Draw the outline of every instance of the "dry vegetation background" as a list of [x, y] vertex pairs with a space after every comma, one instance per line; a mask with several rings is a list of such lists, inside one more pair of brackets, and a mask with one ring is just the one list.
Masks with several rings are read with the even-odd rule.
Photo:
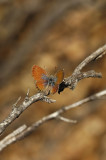
[[[64, 69], [65, 77], [69, 76], [77, 65], [86, 57], [101, 46], [105, 44], [106, 40], [106, 0], [85, 0], [17, 0], [1, 0], [0, 3], [0, 121], [2, 121], [9, 113], [13, 104], [19, 96], [25, 97], [28, 88], [30, 88], [30, 96], [36, 93], [37, 91], [31, 75], [31, 68], [33, 64], [39, 65], [47, 70], [49, 74], [54, 74], [57, 69]], [[16, 143], [9, 146], [0, 153], [0, 160], [69, 160], [106, 160], [106, 109], [105, 100], [101, 100], [99, 101], [91, 102], [81, 107], [71, 110], [64, 114], [64, 116], [78, 120], [78, 123], [73, 125], [57, 120], [50, 121], [42, 126], [35, 132], [24, 139]], [[9, 126], [1, 137], [2, 138], [24, 123], [29, 125], [44, 116], [55, 111], [61, 107], [75, 102], [84, 98], [105, 88], [106, 86], [106, 56], [103, 57], [95, 62], [88, 65], [85, 69], [94, 69], [98, 72], [102, 72], [104, 78], [100, 79], [93, 79], [91, 78], [82, 80], [75, 89], [74, 92], [66, 88], [59, 96], [58, 93], [50, 97], [56, 99], [56, 103], [52, 104], [48, 104], [44, 102], [38, 102], [29, 107], [14, 123]]]

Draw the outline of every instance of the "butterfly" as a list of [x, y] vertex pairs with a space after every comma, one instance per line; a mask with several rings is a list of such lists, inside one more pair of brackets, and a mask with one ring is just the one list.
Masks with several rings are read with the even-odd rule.
[[38, 90], [43, 91], [47, 91], [52, 94], [56, 93], [57, 92], [59, 88], [59, 84], [63, 81], [64, 75], [64, 74], [63, 70], [58, 71], [55, 76], [52, 75], [48, 76], [47, 72], [42, 68], [36, 65], [35, 64], [32, 68], [32, 75], [34, 79], [36, 82], [36, 88], [37, 86]]

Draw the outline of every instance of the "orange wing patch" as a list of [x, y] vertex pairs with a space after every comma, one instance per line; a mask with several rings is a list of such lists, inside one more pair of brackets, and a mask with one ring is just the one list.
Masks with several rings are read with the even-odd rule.
[[54, 85], [56, 86], [52, 87], [50, 92], [51, 94], [55, 94], [57, 92], [59, 85]]
[[57, 79], [56, 84], [58, 84], [58, 85], [62, 82], [64, 77], [64, 73], [63, 70], [61, 70], [57, 72], [56, 75]]
[[55, 80], [56, 78], [56, 83], [54, 80], [53, 85], [50, 83], [49, 84], [50, 77], [48, 77], [47, 72], [43, 69], [40, 67], [36, 65], [35, 64], [32, 68], [32, 75], [34, 79], [35, 81], [36, 79], [36, 87], [41, 91], [45, 91], [43, 90], [50, 92], [52, 94], [54, 94], [58, 91], [59, 85], [63, 80], [64, 76], [64, 74], [63, 70], [58, 71], [56, 74], [57, 75], [52, 77], [54, 77]]
[[36, 82], [36, 86], [39, 90], [43, 91], [45, 88], [45, 86], [44, 81], [38, 81]]
[[34, 80], [39, 81], [41, 81], [41, 78], [43, 74], [46, 75], [47, 75], [46, 71], [40, 67], [36, 65], [35, 64], [32, 68], [32, 75], [34, 78]]

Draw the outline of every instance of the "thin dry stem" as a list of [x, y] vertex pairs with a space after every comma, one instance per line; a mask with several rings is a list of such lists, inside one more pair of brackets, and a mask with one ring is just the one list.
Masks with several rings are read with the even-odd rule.
[[[97, 73], [93, 70], [92, 70], [85, 72], [81, 72], [81, 71], [86, 65], [92, 61], [96, 60], [101, 57], [105, 55], [106, 53], [106, 45], [103, 46], [89, 56], [78, 65], [75, 69], [73, 73], [70, 77], [64, 79], [64, 81], [60, 84], [59, 93], [65, 89], [63, 88], [69, 87], [70, 89], [74, 89], [79, 81], [85, 78], [90, 78], [88, 77], [96, 78], [100, 78], [102, 77], [101, 73]], [[22, 103], [18, 105], [20, 98], [19, 98], [13, 106], [12, 110], [8, 116], [0, 123], [0, 134], [2, 134], [9, 125], [17, 118], [32, 104], [38, 101], [44, 101], [48, 103], [53, 103], [56, 101], [52, 99], [51, 100], [48, 96], [47, 98], [47, 94], [41, 92], [34, 95], [30, 97], [29, 96], [29, 89], [26, 96], [26, 98], [21, 102]], [[79, 106], [84, 103], [88, 102], [89, 101], [98, 99], [104, 95], [106, 95], [106, 90], [103, 91], [99, 93], [89, 97], [79, 102], [73, 104], [69, 106], [64, 107], [57, 111], [47, 116], [42, 118], [42, 119], [28, 127], [23, 131], [17, 135], [16, 136], [16, 141], [20, 139], [21, 139], [29, 134], [34, 130], [44, 123], [45, 122], [52, 119], [57, 118], [61, 114], [66, 111], [72, 108]], [[65, 121], [69, 121], [68, 119], [61, 117], [60, 119]]]
[[6, 147], [11, 144], [17, 141], [22, 139], [30, 134], [34, 131], [36, 131], [36, 129], [48, 121], [55, 119], [59, 119], [65, 122], [70, 123], [76, 123], [76, 121], [75, 120], [71, 120], [63, 117], [62, 115], [61, 117], [61, 114], [73, 108], [79, 107], [80, 106], [88, 102], [100, 99], [105, 96], [106, 96], [106, 90], [104, 90], [102, 91], [97, 93], [82, 100], [68, 106], [64, 106], [66, 107], [61, 108], [55, 112], [46, 116], [34, 123], [30, 126], [28, 128], [25, 124], [24, 127], [23, 126], [21, 131], [20, 129], [21, 127], [20, 127], [16, 130], [10, 134], [0, 141], [0, 151], [1, 151]]

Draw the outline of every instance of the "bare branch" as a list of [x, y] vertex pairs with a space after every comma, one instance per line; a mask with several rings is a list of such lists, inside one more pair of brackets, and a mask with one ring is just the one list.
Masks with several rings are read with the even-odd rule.
[[[20, 99], [16, 100], [18, 101], [13, 105], [12, 113], [11, 111], [10, 113], [6, 119], [2, 122], [0, 124], [0, 134], [2, 134], [2, 133], [8, 126], [9, 125], [17, 118], [21, 115], [19, 114], [22, 114], [23, 111], [27, 109], [30, 105], [40, 100], [42, 100], [48, 103], [54, 103], [55, 101], [55, 100], [48, 98], [50, 97], [45, 96], [45, 93], [36, 93], [38, 94], [34, 95], [33, 96], [28, 98], [27, 96], [27, 100], [25, 97], [25, 99], [20, 105], [16, 106]], [[27, 95], [28, 97], [29, 92], [28, 90]]]
[[[30, 97], [28, 101], [25, 100], [21, 103], [23, 104], [21, 104], [17, 106], [16, 107], [17, 102], [13, 105], [13, 109], [12, 110], [8, 116], [5, 120], [2, 120], [4, 121], [0, 123], [0, 134], [7, 128], [9, 124], [10, 124], [17, 118], [18, 118], [21, 113], [28, 107], [33, 103], [37, 101], [42, 99], [44, 95], [43, 93], [39, 93], [35, 95], [31, 97]], [[18, 100], [19, 102], [19, 99]]]
[[30, 134], [34, 131], [41, 125], [42, 125], [48, 121], [54, 119], [58, 119], [59, 117], [59, 119], [64, 121], [67, 122], [75, 122], [72, 120], [70, 120], [61, 116], [60, 115], [65, 112], [73, 108], [75, 108], [81, 106], [81, 105], [91, 101], [98, 100], [105, 96], [106, 96], [106, 90], [104, 90], [102, 91], [97, 93], [82, 100], [68, 106], [66, 106], [60, 109], [55, 112], [44, 117], [31, 125], [32, 126], [26, 127], [26, 124], [24, 129], [24, 126], [21, 132], [20, 129], [20, 127], [16, 130], [15, 131], [16, 134], [13, 133], [15, 132], [13, 132], [0, 141], [0, 151], [1, 151], [6, 147], [11, 144], [17, 141], [22, 139]]
[[77, 123], [77, 121], [75, 120], [69, 119], [62, 116], [58, 116], [57, 119], [59, 119], [65, 122], [70, 123]]
[[85, 72], [81, 72], [78, 76], [78, 81], [85, 78], [91, 78], [89, 77], [96, 78], [102, 78], [102, 74], [101, 73], [97, 73], [93, 70]]
[[68, 87], [69, 88], [73, 90], [76, 86], [79, 81], [80, 80], [86, 78], [92, 77], [93, 78], [102, 78], [102, 74], [101, 73], [97, 73], [93, 70], [85, 72], [81, 72], [82, 69], [89, 63], [93, 61], [98, 59], [99, 58], [100, 58], [106, 54], [106, 45], [103, 46], [94, 52], [79, 64], [75, 69], [73, 73], [70, 77], [65, 78], [64, 80], [60, 85], [58, 93], [59, 93], [64, 90], [64, 88]]
[[25, 101], [28, 101], [29, 99], [29, 94], [30, 90], [28, 89], [25, 99]]
[[17, 140], [16, 136], [21, 133], [25, 130], [27, 126], [25, 125], [23, 125], [17, 129], [4, 138], [1, 142], [0, 140], [0, 151], [4, 148], [11, 144], [12, 143], [16, 141], [17, 141]]
[[48, 103], [53, 103], [57, 101], [46, 96], [45, 96], [40, 100], [44, 101]]
[[102, 47], [98, 49], [89, 56], [76, 67], [76, 69], [75, 69], [73, 74], [75, 74], [80, 71], [89, 63], [97, 59], [102, 57], [102, 56], [106, 54], [106, 45], [102, 46]]
[[17, 106], [18, 102], [22, 99], [21, 98], [20, 96], [15, 103], [14, 103], [12, 107], [13, 107], [13, 109]]
[[[97, 59], [98, 58], [102, 57], [106, 51], [106, 45], [105, 45], [99, 49], [95, 52], [93, 53], [89, 56], [77, 66], [72, 75], [72, 76], [69, 77], [64, 79], [64, 81], [60, 84], [58, 93], [59, 93], [65, 89], [63, 88], [69, 87], [70, 89], [74, 89], [76, 86], [79, 80], [86, 78], [92, 77], [93, 78], [100, 78], [102, 77], [101, 73], [97, 73], [94, 71], [80, 72], [81, 69], [90, 62]], [[28, 91], [24, 101], [19, 105], [16, 104], [20, 101], [19, 100], [13, 105], [13, 109], [12, 110], [8, 116], [8, 117], [3, 120], [0, 124], [0, 134], [2, 134], [5, 129], [17, 118], [22, 114], [25, 109], [26, 109], [32, 104], [40, 100], [44, 101], [48, 103], [53, 103], [56, 101], [54, 100], [53, 100], [46, 96], [49, 94], [43, 93], [37, 93], [37, 94], [30, 97], [29, 96], [29, 89]]]
[[106, 90], [104, 90], [102, 91], [97, 93], [82, 100], [71, 105], [64, 107], [63, 110], [67, 111], [67, 110], [78, 107], [79, 106], [90, 101], [92, 101], [100, 99], [105, 96], [106, 96]]

